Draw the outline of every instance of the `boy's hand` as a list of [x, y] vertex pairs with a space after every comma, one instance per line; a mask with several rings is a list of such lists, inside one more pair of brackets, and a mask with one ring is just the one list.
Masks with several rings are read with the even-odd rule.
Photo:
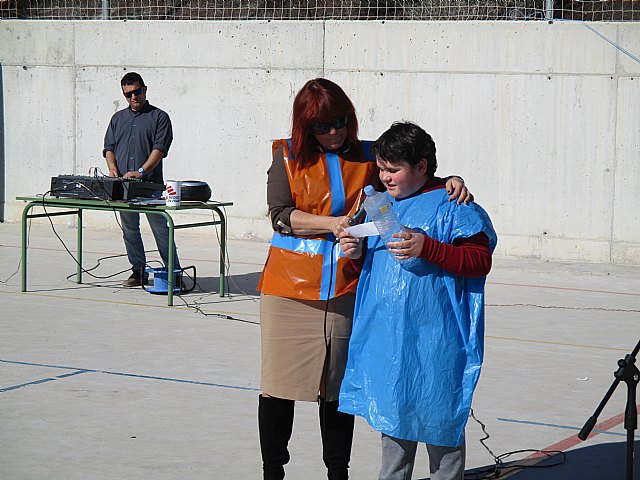
[[474, 198], [473, 194], [469, 191], [465, 185], [464, 180], [457, 176], [453, 176], [448, 178], [445, 184], [446, 191], [450, 196], [449, 201], [457, 200], [457, 204], [463, 203], [468, 204], [469, 202], [473, 202]]
[[387, 245], [388, 250], [391, 254], [396, 256], [400, 260], [405, 260], [414, 257], [419, 257], [423, 247], [424, 241], [424, 234], [414, 232], [407, 229], [407, 231], [401, 233], [393, 234], [393, 237], [399, 239], [399, 241], [389, 242]]
[[347, 231], [342, 231], [339, 235], [339, 239], [341, 248], [343, 253], [347, 258], [352, 259], [357, 259], [361, 257], [363, 249], [361, 239], [351, 236]]

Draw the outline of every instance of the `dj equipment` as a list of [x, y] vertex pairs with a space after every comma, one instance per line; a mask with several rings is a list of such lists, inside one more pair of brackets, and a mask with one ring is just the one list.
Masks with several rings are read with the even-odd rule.
[[117, 201], [129, 201], [137, 197], [151, 197], [157, 192], [162, 192], [165, 188], [163, 184], [136, 179], [126, 179], [117, 177], [101, 176], [90, 176], [60, 175], [51, 178], [51, 185], [50, 190], [52, 195], [59, 198], [99, 199]]
[[192, 201], [207, 202], [211, 196], [211, 190], [209, 186], [206, 182], [198, 181], [189, 180], [185, 181], [181, 181], [181, 201]]

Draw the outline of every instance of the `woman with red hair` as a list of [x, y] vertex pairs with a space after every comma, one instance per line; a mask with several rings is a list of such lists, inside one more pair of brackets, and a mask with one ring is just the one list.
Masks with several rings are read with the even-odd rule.
[[[326, 79], [318, 78], [307, 82], [294, 98], [292, 138], [273, 142], [273, 162], [268, 172], [267, 199], [274, 235], [258, 288], [262, 293], [260, 306], [262, 362], [258, 418], [264, 480], [284, 479], [284, 465], [289, 461], [288, 444], [292, 432], [295, 400], [318, 402], [324, 461], [329, 479], [340, 480], [347, 479], [355, 417], [337, 411], [339, 391], [345, 368], [360, 264], [343, 256], [336, 240], [363, 201], [363, 189], [367, 184], [379, 185], [378, 170], [370, 148], [372, 142], [358, 140], [358, 122], [352, 102], [338, 85]], [[447, 180], [447, 188], [458, 201], [471, 201], [471, 197], [460, 178]]]

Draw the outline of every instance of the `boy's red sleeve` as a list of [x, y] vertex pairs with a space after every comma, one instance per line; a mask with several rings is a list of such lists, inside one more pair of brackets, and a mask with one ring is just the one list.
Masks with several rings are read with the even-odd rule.
[[449, 244], [437, 241], [426, 235], [420, 257], [436, 265], [453, 274], [468, 277], [480, 277], [485, 276], [489, 273], [492, 263], [492, 259], [489, 241], [488, 237], [483, 233], [479, 233], [471, 237], [456, 239], [453, 244]]

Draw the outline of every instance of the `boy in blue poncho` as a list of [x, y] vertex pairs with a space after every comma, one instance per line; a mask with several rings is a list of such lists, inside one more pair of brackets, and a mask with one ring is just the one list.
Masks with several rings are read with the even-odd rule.
[[339, 238], [343, 252], [350, 259], [359, 259], [367, 246], [362, 272], [358, 286], [348, 361], [340, 395], [340, 411], [364, 417], [372, 427], [382, 433], [382, 465], [379, 480], [410, 479], [413, 469], [417, 442], [426, 442], [429, 455], [431, 480], [463, 480], [465, 458], [464, 430], [482, 364], [484, 320], [484, 283], [491, 266], [491, 254], [496, 244], [496, 235], [486, 212], [476, 204], [460, 205], [449, 201], [443, 184], [433, 177], [437, 167], [435, 144], [430, 135], [413, 123], [395, 123], [373, 144], [382, 183], [406, 231], [393, 235], [398, 241], [383, 245], [379, 236], [369, 237], [366, 243], [344, 231]]

